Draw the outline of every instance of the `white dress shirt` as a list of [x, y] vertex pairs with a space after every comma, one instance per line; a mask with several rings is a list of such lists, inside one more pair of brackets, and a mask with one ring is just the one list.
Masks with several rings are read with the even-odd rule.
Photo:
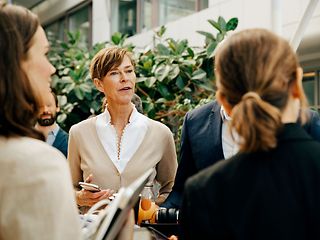
[[57, 135], [60, 128], [57, 123], [56, 126], [53, 130], [49, 132], [46, 140], [47, 143], [52, 146], [55, 140]]
[[115, 127], [111, 123], [111, 117], [109, 112], [107, 109], [101, 114], [97, 116], [96, 124], [96, 128], [99, 139], [108, 155], [120, 173], [122, 173], [128, 163], [141, 144], [144, 138], [148, 128], [148, 121], [147, 117], [137, 111], [135, 107], [134, 107], [129, 119], [129, 123], [125, 127], [122, 134], [120, 145], [119, 158], [118, 157], [118, 138], [117, 133]]
[[[223, 123], [222, 124], [222, 131], [221, 135], [222, 139], [222, 143], [223, 153], [226, 160], [236, 154], [239, 150], [238, 142], [239, 140], [239, 135], [235, 132], [237, 131], [232, 131], [232, 135], [231, 136], [230, 127], [230, 121], [232, 120], [230, 116], [228, 116], [228, 115], [224, 109], [222, 105], [220, 111]], [[232, 137], [233, 134], [233, 139]]]

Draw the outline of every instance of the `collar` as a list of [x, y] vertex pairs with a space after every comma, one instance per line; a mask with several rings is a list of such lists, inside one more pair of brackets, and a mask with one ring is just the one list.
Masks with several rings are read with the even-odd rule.
[[[134, 105], [135, 104], [132, 104], [133, 108], [133, 109], [129, 118], [129, 123], [130, 123], [134, 122], [137, 118], [139, 113], [138, 112]], [[111, 116], [108, 110], [107, 106], [106, 104], [105, 113], [104, 111], [106, 118], [106, 122], [111, 125]]]
[[285, 123], [287, 124], [283, 124], [283, 126], [278, 135], [279, 142], [280, 141], [292, 140], [299, 139], [312, 140], [312, 137], [308, 135], [308, 134], [303, 128], [300, 124], [296, 123]]
[[226, 112], [222, 105], [221, 104], [220, 110], [220, 114], [223, 121], [228, 120], [226, 121], [231, 121], [232, 119]]
[[56, 125], [54, 129], [50, 131], [49, 131], [48, 135], [54, 135], [52, 136], [56, 137], [60, 128], [58, 124], [54, 124]]

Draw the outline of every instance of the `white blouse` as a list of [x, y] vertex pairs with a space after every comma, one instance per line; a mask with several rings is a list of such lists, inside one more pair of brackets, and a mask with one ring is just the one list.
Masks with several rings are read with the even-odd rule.
[[137, 111], [135, 107], [134, 107], [129, 119], [129, 123], [125, 127], [122, 134], [120, 145], [119, 158], [118, 155], [118, 138], [117, 133], [115, 127], [111, 123], [111, 117], [109, 112], [107, 109], [101, 114], [97, 116], [96, 124], [96, 128], [99, 139], [108, 155], [120, 173], [122, 173], [128, 163], [141, 144], [144, 138], [148, 128], [148, 118], [142, 114]]
[[[231, 136], [230, 127], [231, 117], [226, 113], [222, 105], [221, 108], [220, 112], [223, 123], [222, 124], [222, 144], [223, 152], [225, 159], [231, 158], [233, 156], [239, 151], [239, 144], [238, 146], [239, 140], [239, 136], [235, 130], [232, 131], [232, 135]], [[232, 136], [233, 134], [233, 138]]]

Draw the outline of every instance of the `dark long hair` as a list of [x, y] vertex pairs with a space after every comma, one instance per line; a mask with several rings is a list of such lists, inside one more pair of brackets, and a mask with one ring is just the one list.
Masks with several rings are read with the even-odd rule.
[[0, 56], [0, 136], [10, 137], [17, 136], [26, 136], [44, 140], [43, 135], [34, 129], [34, 124], [37, 118], [38, 110], [40, 106], [39, 97], [34, 94], [31, 84], [25, 73], [22, 69], [21, 64], [23, 60], [27, 59], [27, 53], [32, 43], [33, 37], [39, 26], [39, 21], [36, 15], [25, 8], [19, 6], [0, 4]]

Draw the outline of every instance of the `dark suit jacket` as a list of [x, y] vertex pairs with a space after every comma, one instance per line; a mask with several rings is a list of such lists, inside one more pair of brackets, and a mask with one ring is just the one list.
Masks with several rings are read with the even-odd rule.
[[52, 146], [56, 148], [62, 152], [65, 156], [67, 159], [68, 147], [68, 133], [66, 133], [63, 129], [59, 128], [59, 130], [55, 139]]
[[286, 124], [278, 139], [278, 147], [270, 152], [260, 152], [248, 154], [238, 154], [228, 160], [221, 161], [187, 180], [181, 214], [181, 225], [183, 230], [182, 239], [233, 239], [244, 240], [257, 239], [261, 240], [280, 239], [284, 240], [307, 239], [320, 239], [320, 144], [314, 140], [297, 124]]
[[320, 117], [318, 113], [319, 112], [313, 111], [315, 110], [311, 110], [307, 113], [309, 113], [309, 118], [307, 123], [303, 126], [306, 131], [316, 140], [320, 142]]
[[221, 137], [222, 123], [220, 112], [220, 106], [215, 100], [191, 111], [186, 114], [183, 125], [181, 139], [180, 159], [174, 185], [173, 189], [165, 203], [161, 205], [163, 207], [172, 208], [179, 208], [181, 204], [184, 185], [187, 178], [195, 174], [201, 170], [224, 158], [223, 154]]
[[[209, 103], [191, 111], [186, 114], [182, 130], [181, 141], [180, 159], [178, 168], [173, 189], [165, 202], [160, 206], [168, 208], [180, 208], [182, 200], [182, 196], [185, 182], [187, 178], [197, 173], [201, 170], [213, 164], [219, 160], [224, 159], [221, 134], [222, 126], [222, 121], [220, 113], [220, 105], [215, 101]], [[304, 127], [309, 134], [317, 140], [320, 141], [320, 118], [318, 113], [314, 111], [309, 111], [310, 115], [309, 121]]]

